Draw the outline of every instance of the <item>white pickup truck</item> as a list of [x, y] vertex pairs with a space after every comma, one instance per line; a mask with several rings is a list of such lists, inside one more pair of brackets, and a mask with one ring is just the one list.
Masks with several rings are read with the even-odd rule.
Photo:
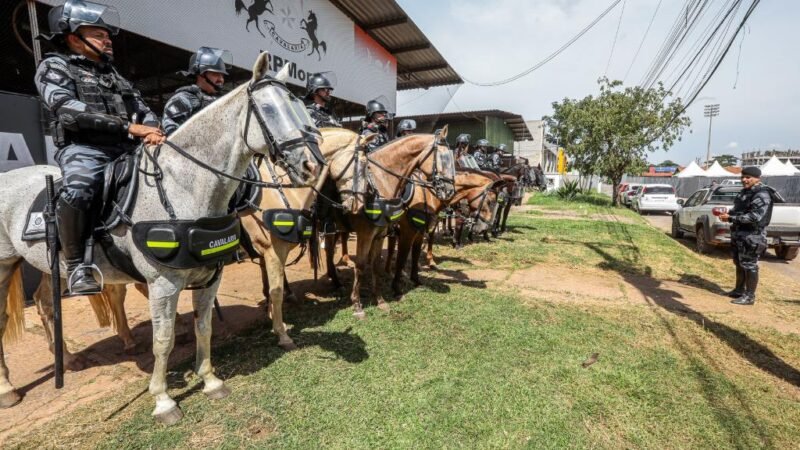
[[[734, 199], [743, 187], [740, 186], [723, 185], [701, 189], [697, 191], [684, 201], [680, 200], [681, 208], [673, 214], [671, 235], [675, 238], [680, 238], [687, 234], [695, 235], [696, 241], [696, 250], [701, 253], [708, 253], [713, 246], [719, 246], [730, 245], [730, 224], [721, 221], [714, 213], [715, 208], [732, 208]], [[784, 203], [779, 203], [774, 205], [771, 221], [767, 229], [767, 234], [769, 246], [774, 249], [777, 256], [782, 259], [789, 261], [796, 258], [800, 249], [800, 205]]]

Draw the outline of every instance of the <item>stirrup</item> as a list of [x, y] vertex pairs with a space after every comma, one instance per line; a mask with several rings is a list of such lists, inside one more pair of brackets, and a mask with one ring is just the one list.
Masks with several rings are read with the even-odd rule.
[[[83, 263], [75, 267], [75, 268], [67, 279], [67, 285], [62, 297], [93, 295], [101, 293], [104, 288], [104, 275], [96, 264], [89, 264]], [[100, 279], [99, 283], [100, 289], [96, 292], [86, 292], [79, 293], [71, 291], [74, 281], [74, 276], [78, 273], [87, 269], [98, 274]]]

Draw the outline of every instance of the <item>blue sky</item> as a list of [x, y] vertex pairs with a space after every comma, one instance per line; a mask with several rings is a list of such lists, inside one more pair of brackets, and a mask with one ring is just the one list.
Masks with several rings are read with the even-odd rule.
[[[800, 35], [797, 21], [800, 16], [800, 0], [772, 0], [761, 2], [748, 23], [744, 40], [738, 39], [722, 65], [696, 102], [687, 112], [693, 122], [680, 141], [666, 155], [662, 152], [651, 155], [650, 160], [656, 163], [668, 158], [684, 165], [696, 157], [705, 157], [708, 122], [703, 116], [703, 104], [719, 102], [721, 111], [713, 123], [712, 154], [730, 153], [737, 155], [752, 149], [787, 148], [800, 149]], [[564, 53], [534, 73], [505, 86], [485, 88], [467, 84], [446, 90], [410, 91], [398, 93], [398, 113], [407, 113], [491, 109], [500, 109], [521, 114], [527, 119], [537, 119], [550, 112], [551, 102], [567, 97], [576, 98], [597, 92], [596, 80], [608, 70], [609, 78], [622, 79], [630, 68], [627, 84], [638, 84], [667, 34], [684, 2], [664, 0], [635, 64], [633, 58], [659, 0], [626, 0], [618, 40], [609, 65], [609, 58], [620, 15], [620, 6]], [[610, 0], [397, 0], [403, 8], [457, 71], [465, 77], [479, 82], [503, 79], [525, 70], [561, 46], [608, 7]], [[716, 0], [714, 10], [723, 2]]]

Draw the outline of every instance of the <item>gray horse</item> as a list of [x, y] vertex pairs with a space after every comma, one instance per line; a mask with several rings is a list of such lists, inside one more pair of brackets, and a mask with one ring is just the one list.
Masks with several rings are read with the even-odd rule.
[[[300, 129], [287, 126], [284, 111], [297, 111], [297, 101], [283, 86], [264, 79], [268, 71], [267, 54], [262, 52], [255, 62], [251, 82], [237, 88], [189, 120], [170, 137], [171, 141], [201, 162], [226, 174], [241, 177], [255, 154], [272, 154], [292, 176], [292, 183], [297, 187], [313, 184], [322, 169], [309, 145], [294, 145], [287, 149], [276, 145], [283, 137], [288, 143], [295, 133], [302, 136], [315, 128]], [[160, 423], [173, 424], [180, 420], [183, 414], [175, 401], [168, 395], [166, 375], [168, 358], [174, 345], [174, 327], [179, 294], [186, 286], [207, 284], [215, 270], [210, 268], [178, 270], [152, 263], [136, 247], [129, 227], [122, 225], [111, 231], [116, 245], [130, 256], [136, 268], [147, 280], [153, 332], [153, 350], [155, 361], [149, 391], [155, 398], [154, 416]], [[9, 289], [23, 259], [43, 272], [49, 272], [47, 249], [44, 242], [25, 242], [21, 240], [27, 211], [44, 184], [45, 175], [59, 175], [58, 169], [47, 166], [34, 166], [0, 174], [0, 338], [4, 336], [10, 317], [12, 322], [19, 320], [21, 311], [16, 289]], [[163, 171], [163, 186], [180, 220], [226, 215], [228, 202], [239, 183], [214, 173], [190, 161], [165, 145], [161, 150], [158, 162]], [[206, 288], [192, 291], [197, 345], [195, 371], [204, 383], [203, 392], [211, 399], [225, 398], [231, 391], [216, 377], [211, 362], [211, 318], [213, 302], [219, 285], [219, 279]], [[169, 217], [161, 203], [156, 185], [144, 172], [153, 172], [153, 163], [143, 157], [138, 194], [131, 218], [134, 223], [142, 221], [168, 221]], [[2, 348], [0, 344], [0, 407], [9, 407], [21, 400], [9, 381]], [[106, 284], [128, 284], [136, 281], [113, 267], [99, 250], [94, 259], [103, 272]], [[284, 71], [276, 78], [284, 81], [289, 73]], [[12, 330], [20, 324], [10, 323]]]

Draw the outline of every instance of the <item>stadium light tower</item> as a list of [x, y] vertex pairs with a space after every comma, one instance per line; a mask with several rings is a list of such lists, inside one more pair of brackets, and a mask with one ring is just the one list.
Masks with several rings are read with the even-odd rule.
[[711, 130], [713, 118], [719, 115], [720, 104], [711, 104], [709, 105], [705, 105], [704, 112], [704, 117], [709, 117], [709, 128], [708, 135], [707, 154], [705, 166], [706, 170], [709, 166], [711, 157]]

